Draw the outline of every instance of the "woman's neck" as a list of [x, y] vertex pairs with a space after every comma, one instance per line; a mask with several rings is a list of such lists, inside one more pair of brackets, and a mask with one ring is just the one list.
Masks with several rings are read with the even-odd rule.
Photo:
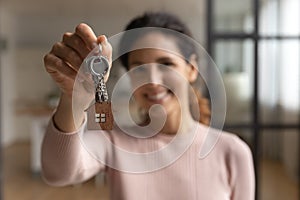
[[[166, 116], [166, 120], [163, 126], [160, 130], [160, 132], [165, 134], [172, 135], [176, 135], [180, 130], [180, 132], [184, 132], [191, 126], [194, 121], [189, 111], [187, 111], [183, 112], [179, 111], [177, 112], [173, 112], [170, 114]], [[145, 124], [150, 125], [150, 128], [154, 129], [152, 130], [157, 130], [157, 126], [155, 122], [156, 121], [161, 121], [163, 118], [160, 116], [152, 116], [151, 123], [149, 117], [147, 123]]]

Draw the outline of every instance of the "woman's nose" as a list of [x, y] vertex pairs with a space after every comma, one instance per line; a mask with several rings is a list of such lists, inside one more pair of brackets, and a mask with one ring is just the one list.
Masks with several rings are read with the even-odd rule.
[[148, 77], [148, 79], [149, 83], [154, 84], [162, 84], [163, 82], [163, 74], [160, 68], [157, 64], [151, 64], [151, 66], [149, 66]]
[[163, 70], [160, 69], [159, 65], [154, 63], [155, 64], [149, 64], [137, 67], [131, 71], [131, 80], [133, 85], [135, 86], [139, 86], [147, 84], [163, 85]]

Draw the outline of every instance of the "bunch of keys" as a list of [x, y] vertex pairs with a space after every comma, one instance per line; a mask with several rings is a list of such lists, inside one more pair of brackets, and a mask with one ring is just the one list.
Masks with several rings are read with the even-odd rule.
[[96, 55], [91, 56], [84, 61], [86, 66], [87, 72], [91, 74], [94, 82], [95, 88], [95, 104], [91, 106], [87, 109], [88, 115], [87, 128], [90, 130], [100, 130], [98, 129], [107, 130], [112, 130], [113, 124], [113, 117], [111, 107], [111, 103], [109, 100], [108, 94], [104, 79], [105, 75], [108, 73], [109, 67], [109, 62], [105, 57], [101, 55], [102, 51], [101, 45], [99, 43], [99, 49]]

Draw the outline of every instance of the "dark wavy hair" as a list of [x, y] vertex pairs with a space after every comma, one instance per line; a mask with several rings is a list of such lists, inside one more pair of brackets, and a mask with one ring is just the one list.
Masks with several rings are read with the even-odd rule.
[[[163, 34], [167, 34], [173, 37], [175, 40], [180, 52], [187, 62], [188, 62], [192, 54], [198, 55], [195, 47], [193, 43], [187, 38], [193, 38], [192, 34], [188, 27], [176, 16], [172, 14], [164, 12], [147, 12], [140, 16], [135, 18], [126, 26], [125, 31], [140, 28], [149, 27], [162, 28], [167, 29], [172, 31], [161, 31]], [[120, 50], [125, 49], [129, 49], [138, 38], [142, 36], [143, 32], [135, 34], [136, 37], [134, 39], [125, 32], [121, 40], [119, 48]], [[128, 69], [128, 53], [125, 53], [120, 59], [123, 66]], [[184, 37], [180, 34], [176, 34], [176, 32], [182, 33], [184, 35], [189, 37]], [[159, 31], [158, 29], [153, 31]]]

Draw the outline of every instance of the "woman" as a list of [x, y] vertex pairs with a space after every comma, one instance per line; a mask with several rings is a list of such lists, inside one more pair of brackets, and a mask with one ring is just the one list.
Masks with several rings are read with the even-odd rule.
[[[47, 130], [42, 149], [42, 162], [43, 174], [45, 181], [52, 185], [60, 186], [82, 182], [92, 177], [100, 171], [105, 170], [108, 176], [112, 199], [212, 199], [249, 200], [254, 199], [254, 176], [251, 152], [246, 144], [232, 134], [224, 133], [220, 136], [218, 142], [208, 156], [203, 159], [198, 159], [199, 150], [204, 143], [208, 127], [203, 124], [208, 122], [207, 104], [200, 101], [200, 123], [195, 122], [188, 108], [188, 84], [195, 82], [197, 75], [197, 53], [192, 44], [184, 42], [173, 33], [178, 32], [191, 37], [190, 30], [175, 16], [165, 13], [147, 13], [132, 20], [125, 30], [131, 30], [136, 28], [151, 27], [163, 28], [174, 31], [168, 34], [163, 31], [151, 31], [146, 34], [139, 34], [134, 38], [129, 40], [126, 34], [124, 35], [119, 48], [128, 47], [133, 50], [121, 56], [121, 62], [127, 69], [132, 70], [130, 77], [133, 86], [138, 85], [139, 77], [147, 77], [149, 83], [143, 84], [134, 91], [133, 96], [138, 105], [146, 114], [143, 122], [145, 127], [151, 130], [151, 122], [160, 120], [161, 116], [150, 111], [153, 104], [158, 104], [164, 109], [165, 121], [158, 134], [145, 139], [131, 137], [120, 128], [116, 128], [110, 132], [104, 131], [91, 132], [84, 129], [86, 122], [84, 111], [86, 106], [78, 108], [80, 114], [73, 120], [72, 102], [74, 102], [73, 87], [78, 70], [84, 59], [95, 46], [100, 43], [103, 49], [103, 53], [112, 63], [112, 48], [105, 36], [96, 37], [91, 28], [84, 23], [77, 26], [75, 33], [65, 33], [62, 42], [56, 43], [44, 59], [46, 69], [61, 89], [62, 93], [60, 102]], [[195, 133], [193, 140], [181, 154], [173, 157], [174, 149], [169, 151], [143, 163], [136, 163], [129, 157], [124, 158], [121, 154], [117, 154], [119, 147], [135, 153], [153, 152], [167, 145], [176, 135], [188, 136]], [[100, 140], [96, 147], [97, 151], [102, 148], [100, 161], [93, 155], [93, 149], [83, 145], [80, 138], [82, 134], [95, 138], [102, 134], [109, 138], [115, 146], [107, 146]], [[154, 48], [140, 48], [147, 46], [154, 44]], [[170, 162], [164, 163], [171, 157]], [[138, 173], [133, 173], [135, 168]], [[105, 76], [106, 81], [109, 75]], [[149, 121], [149, 111], [151, 116]], [[140, 170], [145, 168], [150, 170]]]

